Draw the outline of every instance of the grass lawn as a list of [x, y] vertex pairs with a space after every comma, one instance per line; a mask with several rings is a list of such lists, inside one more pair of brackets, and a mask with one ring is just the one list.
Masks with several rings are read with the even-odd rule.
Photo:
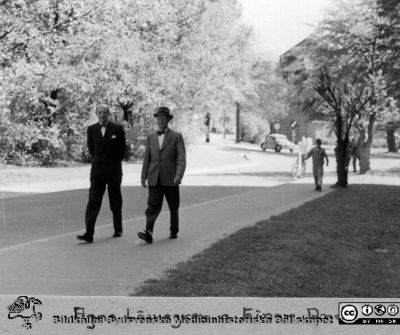
[[283, 214], [258, 223], [251, 227], [243, 229], [213, 245], [208, 249], [166, 273], [162, 279], [148, 281], [132, 295], [138, 296], [246, 296], [271, 297], [400, 297], [400, 186], [352, 185], [346, 189], [337, 189], [322, 197]]

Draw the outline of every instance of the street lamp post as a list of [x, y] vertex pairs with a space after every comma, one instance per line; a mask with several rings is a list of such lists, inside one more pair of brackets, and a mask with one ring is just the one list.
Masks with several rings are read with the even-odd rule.
[[225, 108], [223, 111], [223, 139], [225, 139], [226, 135], [226, 119]]
[[210, 141], [209, 137], [210, 127], [210, 118], [211, 116], [209, 112], [207, 112], [204, 120], [204, 123], [206, 127], [206, 143], [209, 143]]
[[236, 143], [240, 143], [240, 104], [237, 100], [236, 103]]

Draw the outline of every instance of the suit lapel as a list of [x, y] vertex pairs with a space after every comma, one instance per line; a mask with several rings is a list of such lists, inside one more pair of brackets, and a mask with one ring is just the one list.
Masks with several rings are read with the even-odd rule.
[[150, 141], [151, 141], [150, 145], [153, 147], [158, 149], [159, 151], [160, 149], [158, 140], [158, 136], [157, 132], [156, 132], [151, 135], [150, 136]]
[[112, 125], [109, 121], [106, 127], [106, 129], [103, 139], [103, 143], [108, 142], [110, 138], [110, 134], [112, 133]]
[[101, 128], [100, 124], [98, 123], [97, 123], [95, 128], [94, 131], [95, 131], [94, 133], [96, 137], [97, 140], [101, 140], [102, 139]]
[[95, 128], [94, 129], [94, 138], [96, 142], [100, 148], [100, 152], [102, 149], [103, 143], [103, 139], [101, 131], [101, 127], [99, 123], [97, 123]]
[[169, 128], [165, 135], [164, 140], [160, 149], [160, 151], [163, 150], [168, 143], [171, 139], [172, 138], [172, 134], [170, 129]]

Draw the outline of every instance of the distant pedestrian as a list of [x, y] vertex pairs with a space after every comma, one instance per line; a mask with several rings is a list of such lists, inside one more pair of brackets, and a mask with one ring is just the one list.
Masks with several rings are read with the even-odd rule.
[[89, 199], [86, 210], [85, 217], [86, 230], [85, 234], [76, 236], [78, 239], [91, 243], [93, 242], [94, 229], [96, 220], [100, 210], [104, 193], [107, 186], [110, 205], [113, 216], [114, 232], [113, 237], [120, 237], [123, 231], [122, 226], [122, 215], [121, 213], [122, 205], [121, 184], [122, 180], [122, 161], [125, 155], [126, 147], [124, 130], [121, 126], [113, 123], [108, 120], [110, 114], [108, 105], [97, 105], [96, 112], [99, 122], [88, 127], [87, 134], [87, 143], [92, 162], [90, 176], [90, 180]]
[[185, 171], [186, 163], [186, 155], [184, 142], [181, 134], [168, 128], [168, 123], [173, 118], [168, 107], [160, 107], [154, 115], [157, 119], [158, 130], [148, 136], [147, 140], [141, 177], [141, 183], [143, 188], [147, 187], [146, 180], [148, 183], [148, 206], [145, 212], [146, 218], [146, 226], [144, 232], [139, 232], [138, 237], [148, 243], [153, 243], [153, 231], [155, 222], [162, 209], [163, 199], [165, 197], [169, 207], [170, 213], [170, 233], [169, 238], [173, 239], [177, 238], [179, 230], [179, 208], [180, 202], [179, 187]]
[[359, 153], [358, 146], [358, 142], [354, 136], [351, 140], [351, 141], [349, 144], [351, 148], [350, 149], [351, 159], [352, 157], [353, 172], [357, 173], [357, 160], [359, 160]]
[[[348, 170], [352, 156], [353, 148], [353, 144], [351, 139], [350, 139], [347, 146], [346, 151], [345, 158], [345, 162], [346, 170]], [[336, 152], [337, 151], [335, 147], [335, 154]]]
[[316, 146], [314, 147], [307, 153], [306, 158], [307, 159], [312, 156], [313, 168], [313, 174], [315, 182], [316, 188], [315, 186], [315, 190], [320, 191], [322, 190], [323, 168], [324, 163], [324, 159], [326, 159], [326, 163], [327, 167], [329, 163], [328, 157], [326, 153], [324, 148], [321, 147], [322, 142], [318, 137], [315, 142]]

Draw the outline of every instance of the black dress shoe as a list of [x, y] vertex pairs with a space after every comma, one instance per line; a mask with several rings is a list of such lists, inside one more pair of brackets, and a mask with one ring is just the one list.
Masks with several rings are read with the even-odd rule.
[[147, 231], [143, 232], [139, 232], [138, 234], [138, 237], [143, 240], [150, 244], [154, 241], [153, 240], [151, 233]]
[[86, 241], [88, 243], [93, 243], [93, 236], [89, 236], [85, 234], [83, 235], [77, 235], [77, 239], [80, 240]]
[[113, 232], [115, 233], [111, 236], [114, 238], [117, 238], [122, 236], [122, 232]]
[[169, 237], [169, 239], [177, 239], [178, 236], [177, 233], [173, 234], [171, 233]]

